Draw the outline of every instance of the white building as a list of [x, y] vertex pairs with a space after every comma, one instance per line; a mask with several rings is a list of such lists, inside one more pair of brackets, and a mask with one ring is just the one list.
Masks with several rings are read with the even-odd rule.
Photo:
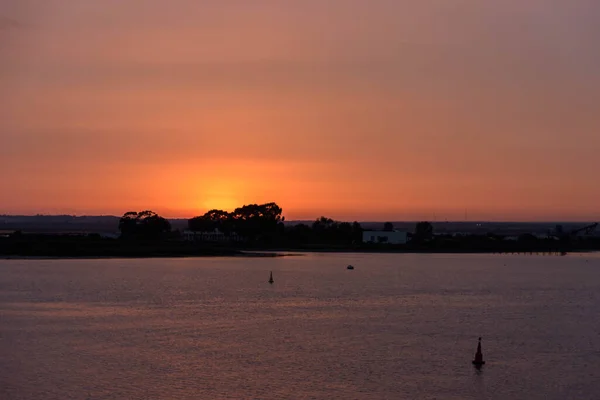
[[379, 231], [372, 230], [368, 231], [363, 231], [363, 243], [373, 243], [396, 244], [407, 244], [407, 232], [403, 231], [393, 230], [395, 231]]

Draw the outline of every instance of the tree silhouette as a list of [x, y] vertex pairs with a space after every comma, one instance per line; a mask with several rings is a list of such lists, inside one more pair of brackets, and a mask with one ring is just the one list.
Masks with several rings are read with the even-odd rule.
[[188, 228], [193, 231], [198, 232], [209, 232], [217, 229], [226, 234], [231, 233], [233, 227], [232, 224], [232, 215], [225, 211], [213, 209], [201, 216], [195, 217], [189, 220], [188, 221]]
[[337, 228], [337, 223], [333, 220], [324, 216], [322, 216], [316, 220], [312, 225], [312, 229], [317, 232], [322, 231], [330, 230], [334, 228]]
[[218, 229], [226, 234], [234, 232], [252, 241], [259, 238], [266, 239], [271, 239], [279, 234], [283, 234], [283, 223], [285, 219], [282, 215], [282, 209], [276, 203], [272, 202], [259, 205], [255, 204], [245, 205], [236, 209], [230, 213], [220, 210], [210, 210], [206, 214], [188, 220], [188, 226], [191, 231], [211, 231]]
[[355, 220], [352, 224], [352, 241], [356, 243], [361, 242], [362, 242], [363, 230], [362, 226], [356, 221]]
[[418, 243], [422, 243], [429, 240], [433, 239], [433, 228], [432, 224], [426, 221], [416, 223], [413, 239], [414, 242]]
[[125, 213], [121, 218], [119, 222], [119, 231], [121, 232], [121, 236], [126, 237], [134, 236], [137, 230], [136, 226], [137, 224], [137, 219], [138, 213], [133, 211]]
[[119, 221], [119, 229], [123, 238], [146, 239], [158, 239], [163, 237], [171, 231], [171, 226], [168, 220], [149, 210], [138, 212], [131, 211], [124, 214]]
[[234, 228], [236, 232], [249, 239], [254, 240], [260, 237], [271, 237], [283, 228], [283, 223], [285, 219], [282, 215], [282, 209], [276, 203], [273, 202], [260, 205], [256, 204], [245, 205], [239, 208], [235, 209], [231, 216]]
[[394, 227], [392, 223], [390, 222], [385, 222], [384, 225], [383, 230], [386, 231], [393, 231], [394, 229]]
[[310, 226], [305, 224], [301, 223], [300, 224], [294, 225], [289, 227], [286, 232], [286, 237], [293, 242], [298, 243], [309, 243], [314, 240], [313, 237], [313, 231]]

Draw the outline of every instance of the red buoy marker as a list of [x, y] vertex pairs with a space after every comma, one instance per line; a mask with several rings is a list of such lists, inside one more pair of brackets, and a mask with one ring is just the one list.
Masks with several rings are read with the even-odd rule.
[[477, 349], [474, 360], [472, 362], [475, 367], [479, 368], [483, 365], [486, 363], [484, 362], [481, 347], [481, 337], [479, 337], [479, 339]]

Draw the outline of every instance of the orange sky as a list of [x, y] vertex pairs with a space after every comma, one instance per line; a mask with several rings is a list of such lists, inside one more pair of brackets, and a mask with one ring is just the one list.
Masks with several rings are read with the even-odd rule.
[[312, 219], [323, 214], [337, 219], [463, 219], [467, 208], [469, 219], [510, 220], [595, 220], [600, 218], [600, 186], [595, 176], [600, 169], [600, 23], [600, 2], [593, 0], [427, 0], [419, 1], [397, 0], [205, 0], [4, 0], [0, 5], [0, 213], [115, 214], [149, 208], [170, 217], [190, 217], [214, 207], [228, 209], [247, 203], [275, 201], [282, 206], [287, 219]]

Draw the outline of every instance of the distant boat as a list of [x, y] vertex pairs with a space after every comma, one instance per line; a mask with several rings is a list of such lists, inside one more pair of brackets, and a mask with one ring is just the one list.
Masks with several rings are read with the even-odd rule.
[[475, 367], [479, 368], [483, 365], [486, 363], [484, 362], [481, 347], [481, 337], [479, 337], [478, 345], [477, 348], [474, 360], [472, 362]]
[[348, 270], [352, 270], [355, 268], [351, 265], [348, 265], [347, 268]]
[[268, 283], [272, 284], [274, 283], [272, 271], [270, 273], [270, 277]]

